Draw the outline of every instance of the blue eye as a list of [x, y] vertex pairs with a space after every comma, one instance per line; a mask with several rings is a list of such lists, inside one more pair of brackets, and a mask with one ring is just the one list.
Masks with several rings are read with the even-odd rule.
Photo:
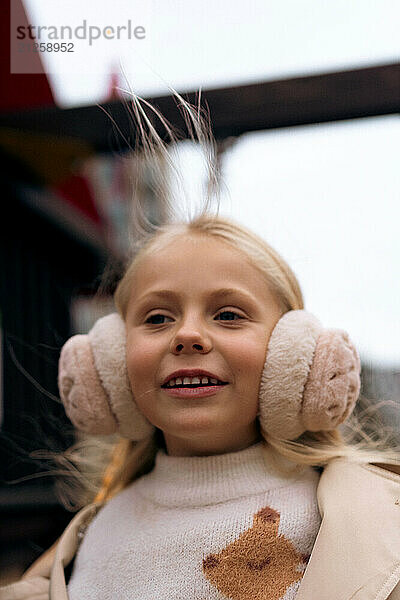
[[161, 320], [164, 319], [170, 318], [165, 315], [161, 314], [153, 314], [148, 317], [145, 322], [150, 324], [157, 325], [164, 324], [165, 322]]
[[[221, 320], [230, 320], [228, 321], [236, 320], [235, 317], [238, 317], [238, 319], [241, 319], [242, 317], [236, 313], [232, 311], [221, 311], [217, 316], [221, 317]], [[222, 317], [222, 315], [228, 315], [228, 317], [226, 318]]]

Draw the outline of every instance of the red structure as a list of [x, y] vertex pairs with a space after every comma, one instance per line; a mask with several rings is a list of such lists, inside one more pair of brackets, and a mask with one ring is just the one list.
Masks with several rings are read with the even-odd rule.
[[[1, 133], [0, 140], [0, 145], [6, 153], [27, 164], [29, 168], [37, 177], [37, 181], [49, 186], [61, 202], [65, 202], [81, 213], [82, 218], [88, 218], [92, 224], [98, 226], [101, 235], [102, 226], [100, 218], [89, 182], [81, 174], [72, 173], [67, 153], [63, 152], [64, 141], [61, 135], [56, 136], [52, 135], [45, 139], [46, 135], [37, 136], [36, 144], [31, 133], [29, 137], [30, 145], [25, 137], [25, 132], [18, 128], [14, 131], [9, 129]], [[5, 13], [0, 21], [0, 49], [1, 63], [0, 86], [0, 113], [11, 113], [24, 112], [30, 109], [45, 109], [56, 105], [49, 81], [45, 72], [40, 52], [36, 52], [35, 61], [39, 68], [39, 72], [33, 73], [11, 73], [11, 34], [10, 28], [11, 14], [11, 1], [13, 14], [17, 16], [17, 22], [27, 28], [29, 21], [22, 0], [5, 0]], [[37, 160], [37, 152], [45, 147], [52, 150], [46, 153], [46, 169], [42, 169]], [[88, 154], [92, 149], [88, 148]], [[56, 181], [54, 176], [56, 172]]]
[[[41, 73], [25, 74], [12, 74], [10, 71], [10, 48], [11, 34], [10, 30], [11, 6], [12, 1], [14, 10], [18, 16], [18, 21], [28, 26], [29, 22], [23, 5], [22, 0], [3, 0], [2, 4], [4, 8], [0, 22], [0, 52], [1, 62], [0, 85], [2, 92], [0, 95], [0, 112], [13, 111], [37, 107], [50, 106], [55, 104], [51, 88], [43, 68]], [[41, 62], [40, 55], [37, 59]]]

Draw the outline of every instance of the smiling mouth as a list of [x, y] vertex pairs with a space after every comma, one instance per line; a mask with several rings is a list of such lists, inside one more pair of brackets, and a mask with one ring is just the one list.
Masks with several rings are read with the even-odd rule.
[[190, 383], [186, 384], [180, 383], [170, 386], [168, 383], [161, 386], [165, 394], [178, 399], [189, 400], [199, 399], [209, 397], [213, 397], [221, 393], [223, 388], [229, 383], [216, 380], [216, 383]]
[[161, 387], [166, 395], [179, 399], [193, 400], [208, 397], [212, 397], [221, 392], [223, 387], [229, 384], [209, 374], [194, 371], [190, 372], [179, 373], [171, 377]]
[[170, 385], [169, 382], [161, 386], [161, 388], [166, 389], [181, 389], [206, 388], [224, 386], [228, 384], [229, 383], [225, 382], [217, 381], [217, 383], [193, 384], [178, 384]]

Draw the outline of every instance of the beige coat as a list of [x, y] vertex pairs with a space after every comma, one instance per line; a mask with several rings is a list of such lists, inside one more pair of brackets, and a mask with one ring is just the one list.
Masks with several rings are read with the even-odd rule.
[[[322, 523], [307, 567], [295, 600], [400, 600], [400, 475], [383, 468], [372, 465], [357, 465], [342, 459], [335, 459], [323, 470], [318, 487], [318, 503], [322, 518]], [[79, 544], [78, 532], [82, 531], [101, 506], [92, 504], [80, 511], [72, 520], [57, 543], [28, 570], [20, 581], [0, 589], [0, 600], [68, 600], [64, 571], [64, 567], [69, 564], [75, 554]]]

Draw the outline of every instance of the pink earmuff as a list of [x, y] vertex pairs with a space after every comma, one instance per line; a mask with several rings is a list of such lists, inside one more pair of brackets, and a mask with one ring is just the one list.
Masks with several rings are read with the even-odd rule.
[[69, 418], [78, 429], [93, 434], [109, 434], [117, 432], [123, 437], [137, 441], [144, 438], [153, 431], [153, 427], [139, 410], [133, 398], [126, 367], [126, 345], [125, 324], [116, 312], [98, 320], [87, 335], [76, 335], [69, 339], [63, 347], [60, 355], [58, 379], [60, 394]]
[[[360, 389], [360, 360], [355, 348], [344, 331], [324, 329], [313, 315], [303, 310], [294, 310], [288, 312], [279, 320], [270, 337], [259, 392], [259, 421], [263, 431], [281, 439], [293, 440], [306, 431], [332, 430], [345, 421], [354, 408]], [[117, 433], [123, 437], [137, 441], [151, 434], [154, 428], [139, 410], [134, 400], [128, 378], [126, 367], [126, 341], [125, 324], [116, 312], [98, 320], [88, 335], [77, 335], [70, 338], [62, 348], [59, 366], [59, 391], [68, 416], [77, 428], [91, 434], [108, 434]]]
[[259, 417], [261, 428], [269, 434], [281, 439], [294, 440], [306, 431], [323, 431], [334, 429], [350, 415], [356, 403], [360, 389], [360, 359], [346, 332], [334, 329], [323, 329], [319, 321], [311, 314], [304, 310], [292, 310], [283, 315], [276, 325], [269, 340], [265, 364], [261, 379], [259, 399]]

